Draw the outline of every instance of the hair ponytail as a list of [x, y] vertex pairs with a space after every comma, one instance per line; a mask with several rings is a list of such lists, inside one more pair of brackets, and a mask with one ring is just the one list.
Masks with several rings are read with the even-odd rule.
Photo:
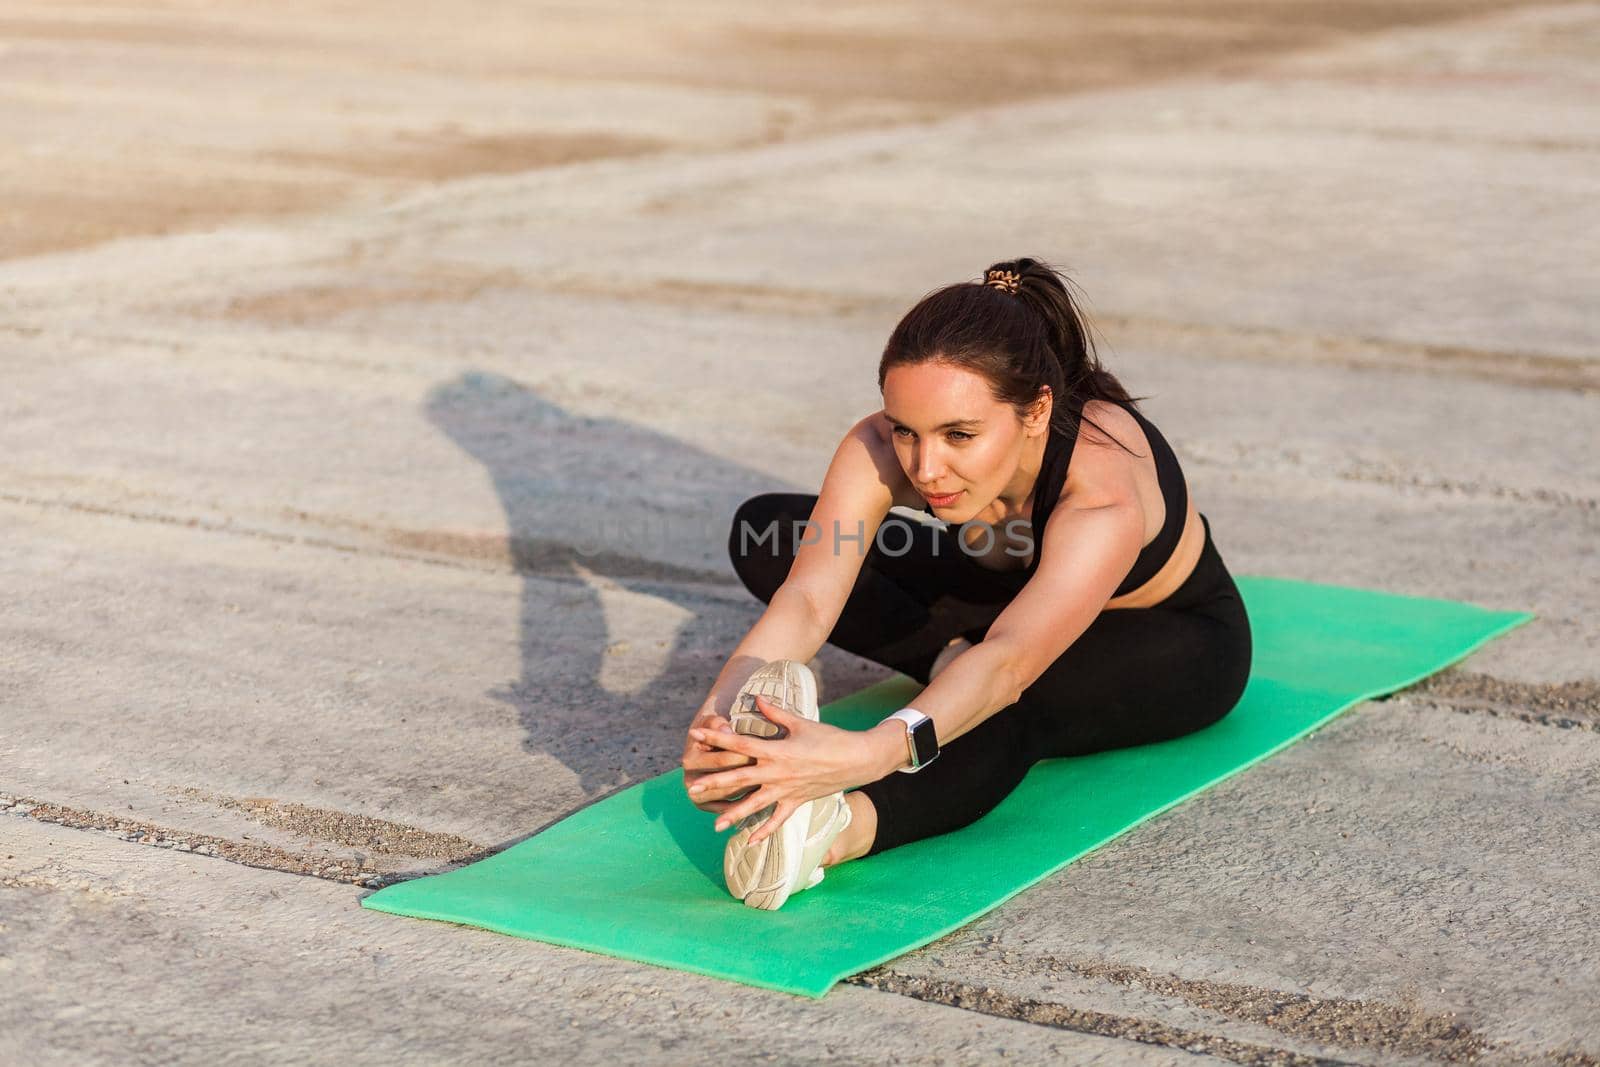
[[1086, 319], [1071, 294], [1067, 277], [1048, 263], [1031, 257], [993, 263], [984, 274], [986, 281], [954, 283], [927, 294], [897, 324], [884, 349], [877, 376], [880, 392], [890, 367], [939, 360], [969, 369], [989, 380], [996, 399], [1012, 404], [1020, 416], [1038, 400], [1042, 387], [1049, 385], [1053, 397], [1051, 425], [1075, 435], [1082, 420], [1096, 425], [1082, 414], [1084, 403], [1097, 399], [1137, 405], [1116, 377], [1100, 364]]

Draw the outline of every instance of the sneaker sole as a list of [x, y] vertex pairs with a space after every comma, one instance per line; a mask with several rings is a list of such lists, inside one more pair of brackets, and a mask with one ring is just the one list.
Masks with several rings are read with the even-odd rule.
[[[771, 817], [774, 807], [765, 808], [742, 819], [724, 849], [724, 878], [731, 894], [747, 905], [771, 911], [781, 906], [792, 893], [790, 887], [799, 870], [810, 825], [811, 806], [809, 802], [793, 812], [775, 834], [752, 846], [747, 839]], [[764, 664], [737, 694], [730, 716], [736, 733], [767, 738], [783, 737], [782, 730], [759, 713], [753, 700], [757, 694], [807, 717], [816, 719], [817, 694], [813, 675], [802, 663], [797, 669], [768, 670]]]

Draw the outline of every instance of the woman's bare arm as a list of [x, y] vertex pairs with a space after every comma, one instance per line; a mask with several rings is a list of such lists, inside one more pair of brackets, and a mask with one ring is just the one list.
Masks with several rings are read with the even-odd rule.
[[827, 637], [811, 604], [800, 588], [786, 583], [775, 592], [767, 608], [734, 648], [710, 689], [701, 707], [700, 716], [713, 715], [727, 718], [735, 695], [754, 671], [764, 663], [778, 659], [794, 659], [805, 663], [813, 658]]
[[[758, 666], [775, 659], [792, 659], [805, 663], [814, 658], [833, 628], [856, 581], [870, 544], [893, 502], [892, 471], [884, 466], [896, 462], [880, 448], [872, 422], [877, 413], [859, 421], [845, 434], [832, 459], [788, 575], [761, 616], [735, 647], [691, 723], [691, 728], [712, 726], [727, 718], [735, 695]], [[745, 758], [690, 741], [685, 745], [684, 764], [688, 785], [702, 773], [742, 765]], [[750, 551], [771, 551], [773, 531], [751, 530], [746, 543]]]

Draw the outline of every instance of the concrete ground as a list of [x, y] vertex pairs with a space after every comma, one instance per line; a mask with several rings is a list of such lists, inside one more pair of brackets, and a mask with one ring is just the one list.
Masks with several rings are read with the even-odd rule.
[[[1600, 938], [1591, 903], [1600, 868], [1599, 361], [1600, 5], [1481, 3], [856, 4], [774, 12], [739, 5], [249, 4], [10, 3], [0, 14], [0, 590], [0, 1063], [519, 1061], [1151, 1062], [1600, 1063]], [[875, 361], [892, 323], [924, 291], [1025, 253], [1060, 262], [1087, 292], [1106, 358], [1172, 441], [1230, 568], [1537, 611], [1538, 618], [1433, 679], [1372, 703], [1047, 879], [975, 923], [811, 1001], [517, 939], [360, 910], [364, 887], [482, 855], [677, 761], [687, 718], [758, 608], [723, 558], [727, 516], [750, 493], [816, 487], [842, 429], [876, 406]], [[884, 677], [883, 668], [828, 648], [815, 661], [827, 700]]]

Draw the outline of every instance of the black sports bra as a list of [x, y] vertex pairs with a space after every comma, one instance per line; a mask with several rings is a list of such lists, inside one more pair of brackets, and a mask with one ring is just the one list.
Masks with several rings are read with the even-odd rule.
[[[1154, 577], [1175, 551], [1181, 537], [1188, 510], [1186, 485], [1176, 456], [1161, 432], [1135, 408], [1125, 403], [1113, 401], [1130, 413], [1142, 427], [1152, 450], [1165, 509], [1164, 523], [1154, 539], [1143, 547], [1130, 570], [1113, 594], [1119, 596], [1134, 590]], [[1076, 442], [1077, 433], [1063, 433], [1052, 426], [1049, 431], [1040, 471], [1037, 477], [1031, 526], [1035, 548], [1032, 559], [1021, 574], [1031, 576], [1038, 567], [1045, 526], [1063, 487]], [[931, 514], [933, 509], [925, 504], [923, 510]]]

